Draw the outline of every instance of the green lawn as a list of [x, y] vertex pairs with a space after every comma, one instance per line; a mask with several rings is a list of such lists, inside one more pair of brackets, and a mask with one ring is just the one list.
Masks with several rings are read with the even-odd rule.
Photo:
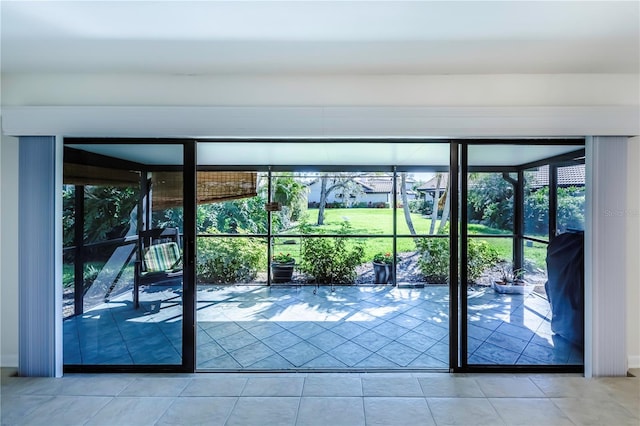
[[[393, 235], [393, 209], [357, 209], [325, 209], [325, 224], [316, 228], [319, 234], [334, 233], [339, 233], [343, 222], [348, 221], [351, 226], [350, 234], [375, 235]], [[392, 252], [392, 237], [372, 237], [360, 239], [365, 245], [365, 259], [369, 260], [378, 252]], [[484, 240], [497, 251], [501, 259], [510, 260], [513, 252], [512, 239], [505, 236], [505, 238], [488, 238]], [[525, 247], [525, 257], [537, 267], [543, 268], [545, 263], [546, 245], [536, 243], [533, 247]], [[298, 238], [288, 238], [276, 239], [275, 252], [289, 252], [295, 257], [299, 257], [300, 242]], [[483, 234], [490, 235], [510, 235], [509, 231], [495, 229], [479, 224], [469, 224], [468, 228], [470, 236]], [[411, 217], [415, 228], [418, 235], [428, 235], [431, 223], [431, 219], [412, 213]], [[415, 246], [412, 237], [398, 237], [397, 242], [397, 249], [398, 253], [415, 251]], [[397, 209], [397, 234], [402, 235], [410, 235], [404, 216], [403, 209]], [[317, 209], [309, 209], [307, 213], [307, 219], [309, 223], [315, 223], [317, 219]], [[298, 233], [301, 231], [296, 227], [283, 233]], [[283, 244], [287, 240], [296, 244]], [[436, 231], [439, 224], [439, 220], [436, 224]]]

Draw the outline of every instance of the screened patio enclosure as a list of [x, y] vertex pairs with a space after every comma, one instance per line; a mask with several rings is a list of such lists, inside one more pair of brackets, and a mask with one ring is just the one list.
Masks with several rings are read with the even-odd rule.
[[[584, 152], [582, 140], [455, 141], [431, 140], [375, 140], [235, 141], [69, 139], [65, 140], [64, 220], [65, 368], [72, 370], [153, 369], [182, 371], [255, 370], [301, 370], [478, 369], [517, 366], [578, 371], [582, 364], [582, 348], [555, 335], [551, 325], [552, 311], [545, 288], [547, 246], [558, 234], [584, 230]], [[496, 283], [505, 272], [523, 274], [526, 285], [500, 293]]]

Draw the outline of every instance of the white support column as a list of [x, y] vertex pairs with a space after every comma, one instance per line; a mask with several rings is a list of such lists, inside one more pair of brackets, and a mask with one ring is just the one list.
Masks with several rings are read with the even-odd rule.
[[627, 175], [626, 171], [627, 137], [588, 137], [586, 148], [587, 198], [586, 217], [585, 250], [585, 377], [610, 376], [625, 376], [627, 372], [626, 327], [626, 215]]
[[62, 261], [61, 222], [62, 158], [62, 140], [54, 137], [21, 137], [19, 144], [19, 372], [20, 376], [37, 376], [58, 377], [62, 375], [63, 356], [62, 345], [62, 276], [61, 265]]

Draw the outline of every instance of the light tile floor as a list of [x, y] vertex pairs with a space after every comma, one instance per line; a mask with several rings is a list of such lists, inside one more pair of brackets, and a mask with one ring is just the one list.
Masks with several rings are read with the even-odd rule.
[[[427, 286], [423, 288], [395, 288], [391, 286], [356, 286], [320, 287], [315, 294], [313, 286], [268, 287], [262, 286], [199, 286], [197, 306], [197, 365], [199, 369], [224, 370], [300, 370], [447, 369], [449, 353], [449, 291], [447, 286]], [[141, 293], [141, 309], [132, 309], [130, 295], [125, 294], [64, 322], [64, 355], [66, 364], [180, 364], [181, 336], [182, 330], [180, 292], [168, 287], [153, 286]], [[547, 300], [538, 294], [520, 295], [497, 294], [488, 287], [469, 288], [469, 364], [582, 364], [582, 351], [552, 333], [550, 325], [550, 309]]]
[[328, 426], [391, 425], [640, 425], [640, 380], [636, 377], [586, 379], [575, 375], [510, 375], [423, 373], [202, 373], [184, 375], [166, 374], [140, 374], [67, 375], [62, 378], [29, 378], [9, 377], [10, 370], [2, 369], [0, 419], [2, 425], [133, 425], [324, 425]]

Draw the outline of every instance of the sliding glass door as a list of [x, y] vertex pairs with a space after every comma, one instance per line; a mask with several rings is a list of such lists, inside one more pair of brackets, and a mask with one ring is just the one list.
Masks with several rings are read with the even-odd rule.
[[582, 366], [584, 305], [583, 238], [581, 225], [584, 219], [584, 151], [581, 146], [553, 144], [496, 144], [470, 143], [463, 147], [465, 185], [462, 192], [466, 204], [461, 231], [464, 250], [460, 261], [467, 267], [460, 271], [464, 283], [461, 295], [465, 325], [462, 367], [490, 368], [500, 366]]
[[64, 157], [64, 256], [64, 362], [67, 368], [82, 367], [164, 367], [184, 368], [184, 311], [188, 304], [185, 281], [189, 277], [188, 252], [188, 211], [185, 207], [185, 144], [149, 144], [66, 143]]
[[323, 370], [364, 369], [478, 369], [551, 367], [574, 371], [582, 366], [583, 302], [584, 151], [581, 141], [480, 141], [424, 142], [366, 141], [298, 142], [294, 141], [94, 140], [66, 139], [64, 159], [64, 364], [68, 371]]

